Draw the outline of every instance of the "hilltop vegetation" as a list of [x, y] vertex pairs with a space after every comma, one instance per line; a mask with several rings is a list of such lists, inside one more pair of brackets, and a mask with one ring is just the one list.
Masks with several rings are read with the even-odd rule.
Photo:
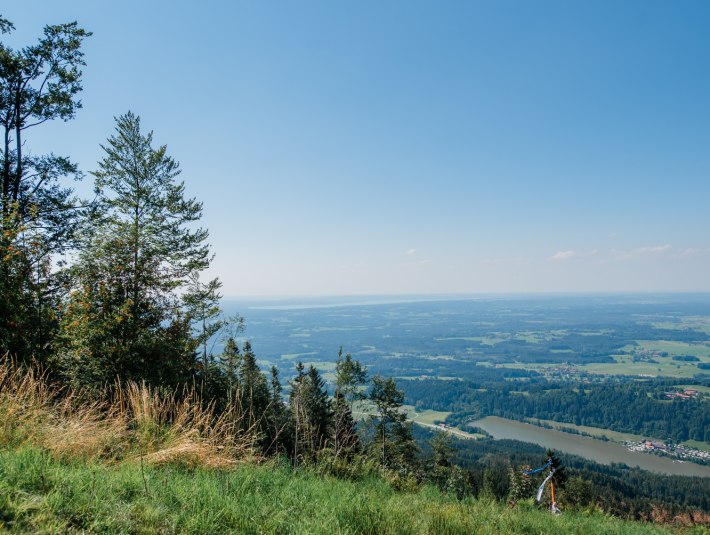
[[[557, 518], [527, 499], [513, 506], [498, 502], [493, 495], [462, 498], [428, 484], [396, 490], [397, 477], [365, 459], [357, 459], [358, 470], [336, 479], [329, 464], [316, 463], [294, 467], [285, 457], [266, 459], [256, 454], [253, 441], [228, 426], [205, 426], [211, 415], [199, 403], [164, 399], [144, 387], [129, 385], [114, 406], [91, 404], [71, 396], [60, 396], [33, 373], [4, 365], [0, 370], [0, 413], [3, 422], [0, 447], [0, 531], [11, 533], [299, 533], [443, 534], [474, 533], [500, 534], [547, 533], [583, 533], [616, 534], [706, 533], [700, 525], [688, 530], [679, 526], [703, 522], [704, 518], [681, 515], [675, 519], [676, 527], [625, 521], [609, 517], [593, 506], [567, 511]], [[659, 509], [656, 521], [675, 521]]]

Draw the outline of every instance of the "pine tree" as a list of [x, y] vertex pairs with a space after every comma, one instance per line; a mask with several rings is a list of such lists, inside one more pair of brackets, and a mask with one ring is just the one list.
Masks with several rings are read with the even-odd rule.
[[451, 459], [455, 451], [452, 445], [452, 440], [449, 434], [439, 431], [434, 436], [429, 442], [433, 453], [433, 465], [436, 467], [447, 468], [452, 466]]
[[385, 378], [377, 375], [372, 378], [372, 384], [368, 399], [376, 406], [375, 426], [378, 446], [380, 451], [380, 458], [382, 466], [388, 466], [390, 460], [388, 454], [388, 444], [393, 443], [392, 430], [399, 430], [406, 420], [406, 414], [400, 412], [404, 399], [404, 393], [397, 389], [395, 381], [391, 378]]
[[551, 463], [551, 469], [555, 470], [551, 481], [554, 485], [560, 489], [563, 489], [566, 483], [567, 479], [564, 467], [561, 462], [559, 458], [555, 456], [553, 451], [548, 449], [546, 453], [548, 461], [552, 462]]
[[310, 440], [310, 451], [314, 455], [327, 446], [333, 423], [333, 411], [329, 395], [328, 394], [325, 383], [317, 369], [312, 364], [307, 371], [303, 401]]
[[419, 467], [418, 455], [419, 451], [416, 441], [413, 436], [413, 423], [406, 421], [406, 414], [404, 419], [395, 422], [392, 427], [391, 464], [400, 471], [403, 475], [410, 475], [416, 472]]
[[193, 272], [188, 277], [189, 282], [183, 300], [188, 318], [195, 324], [195, 343], [201, 351], [201, 368], [206, 371], [210, 363], [211, 351], [208, 347], [211, 339], [224, 327], [226, 322], [221, 317], [222, 312], [219, 303], [222, 296], [219, 292], [222, 283], [217, 279], [210, 280], [205, 283], [201, 282], [199, 272]]
[[239, 369], [242, 363], [242, 357], [238, 346], [234, 338], [229, 337], [226, 342], [222, 353], [219, 358], [220, 364], [227, 381], [228, 395], [233, 397], [238, 388]]
[[357, 432], [357, 427], [352, 414], [354, 402], [365, 399], [366, 395], [362, 389], [367, 380], [367, 369], [361, 365], [359, 361], [353, 359], [349, 352], [343, 359], [342, 346], [338, 353], [338, 358], [336, 362], [336, 385], [334, 407], [333, 430], [333, 453], [335, 458], [344, 453], [347, 457], [359, 448], [359, 438]]
[[272, 366], [270, 371], [271, 373], [271, 379], [270, 402], [267, 415], [268, 423], [268, 435], [267, 440], [268, 444], [267, 451], [273, 453], [290, 451], [291, 441], [291, 429], [289, 417], [283, 398], [282, 386], [279, 377], [278, 367]]
[[129, 112], [117, 119], [116, 133], [102, 146], [105, 155], [95, 173], [96, 202], [82, 238], [82, 249], [73, 271], [73, 289], [64, 312], [61, 362], [67, 375], [77, 383], [95, 387], [117, 378], [143, 380], [156, 384], [180, 384], [194, 375], [196, 342], [192, 335], [191, 317], [180, 298], [180, 291], [187, 287], [191, 275], [208, 267], [210, 258], [206, 230], [193, 227], [201, 216], [202, 206], [197, 200], [185, 198], [183, 183], [175, 181], [180, 173], [178, 163], [167, 155], [166, 147], [153, 148], [152, 133], [142, 134], [139, 117]]
[[303, 437], [307, 429], [306, 425], [307, 419], [305, 414], [304, 401], [306, 386], [306, 377], [303, 363], [299, 361], [296, 365], [296, 375], [291, 382], [290, 386], [289, 403], [294, 428], [293, 431], [293, 460], [294, 464], [299, 464], [304, 458], [303, 451], [304, 449], [302, 443], [308, 443], [307, 437]]
[[367, 383], [367, 368], [363, 366], [348, 353], [342, 358], [342, 346], [338, 353], [338, 358], [336, 362], [336, 391], [339, 391], [344, 397], [346, 402], [352, 407], [353, 402], [367, 398], [361, 387]]
[[313, 365], [306, 371], [302, 363], [298, 361], [296, 369], [298, 373], [291, 383], [290, 404], [294, 427], [294, 463], [313, 460], [320, 451], [328, 446], [328, 441], [333, 425], [333, 409], [325, 384], [318, 371]]
[[509, 465], [501, 461], [497, 461], [492, 463], [489, 467], [484, 470], [482, 487], [481, 492], [481, 496], [486, 499], [504, 500], [509, 494], [510, 489], [509, 477]]
[[345, 397], [340, 391], [336, 391], [334, 402], [333, 429], [333, 454], [334, 458], [344, 457], [349, 458], [360, 450], [360, 440], [350, 406]]
[[256, 358], [248, 341], [244, 343], [242, 361], [239, 372], [239, 379], [240, 397], [245, 417], [243, 422], [245, 429], [254, 428], [259, 434], [263, 441], [267, 441], [268, 433], [268, 425], [266, 414], [271, 401], [271, 396], [266, 378], [258, 366]]
[[590, 504], [594, 497], [594, 489], [592, 483], [580, 477], [572, 477], [565, 483], [564, 496], [564, 500], [565, 504], [580, 507], [584, 507]]

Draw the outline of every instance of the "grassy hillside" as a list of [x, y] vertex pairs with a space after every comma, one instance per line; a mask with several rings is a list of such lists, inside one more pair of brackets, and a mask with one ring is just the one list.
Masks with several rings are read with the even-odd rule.
[[342, 481], [303, 470], [294, 471], [286, 466], [244, 464], [230, 470], [178, 468], [170, 465], [142, 467], [137, 461], [108, 464], [97, 461], [58, 459], [46, 451], [31, 445], [0, 451], [0, 520], [3, 532], [16, 533], [197, 533], [410, 534], [471, 534], [637, 534], [674, 533], [671, 529], [646, 524], [626, 522], [594, 512], [565, 513], [555, 517], [529, 503], [522, 503], [514, 507], [478, 500], [460, 501], [428, 487], [414, 493], [396, 492], [383, 480], [376, 478], [359, 482]]
[[[218, 417], [188, 394], [179, 398], [162, 396], [142, 385], [129, 384], [117, 390], [111, 401], [88, 403], [81, 395], [50, 387], [40, 374], [5, 363], [0, 364], [0, 533], [137, 533], [412, 534], [478, 533], [483, 534], [630, 534], [677, 533], [679, 528], [621, 521], [596, 511], [566, 512], [558, 518], [530, 503], [520, 503], [514, 507], [485, 500], [460, 500], [427, 486], [412, 492], [395, 491], [377, 469], [362, 469], [359, 474], [372, 474], [359, 481], [345, 481], [317, 473], [318, 468], [294, 468], [275, 459], [265, 461], [254, 453], [251, 433], [242, 433], [229, 411]], [[708, 533], [698, 526], [686, 533]]]

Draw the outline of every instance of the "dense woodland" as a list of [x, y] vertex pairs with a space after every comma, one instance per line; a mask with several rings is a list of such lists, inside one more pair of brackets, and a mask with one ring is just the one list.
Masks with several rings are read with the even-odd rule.
[[[432, 453], [423, 457], [401, 407], [406, 398], [393, 379], [377, 375], [370, 377], [366, 368], [349, 354], [338, 353], [334, 382], [329, 389], [316, 367], [297, 364], [284, 382], [275, 366], [266, 375], [257, 364], [257, 351], [239, 337], [244, 325], [240, 317], [226, 317], [220, 312], [220, 281], [203, 279], [212, 258], [206, 229], [199, 227], [202, 203], [186, 196], [178, 162], [145, 129], [138, 114], [127, 112], [116, 118], [115, 129], [102, 144], [103, 156], [86, 178], [69, 157], [31, 151], [31, 133], [49, 121], [69, 121], [81, 110], [83, 44], [92, 34], [74, 23], [47, 26], [37, 42], [17, 50], [0, 43], [0, 123], [4, 135], [0, 147], [2, 230], [0, 237], [0, 351], [13, 366], [43, 368], [47, 380], [89, 400], [114, 399], [126, 384], [142, 384], [167, 395], [181, 396], [214, 409], [215, 418], [229, 417], [242, 434], [253, 436], [260, 456], [282, 458], [293, 467], [314, 467], [342, 477], [362, 477], [373, 465], [384, 472], [397, 489], [413, 489], [427, 481], [461, 496], [482, 494], [505, 501], [512, 492], [516, 500], [532, 496], [533, 487], [517, 488], [518, 466], [497, 472], [495, 460], [479, 474], [455, 465], [453, 448], [445, 436], [429, 437]], [[468, 382], [442, 383], [422, 381], [407, 385], [408, 395], [416, 401], [426, 396], [430, 407], [473, 413], [559, 418], [573, 414], [576, 422], [653, 433], [665, 422], [664, 434], [682, 438], [673, 425], [679, 419], [689, 423], [687, 438], [709, 439], [707, 414], [698, 420], [690, 403], [659, 404], [658, 419], [641, 423], [634, 416], [646, 413], [644, 404], [659, 402], [623, 384], [586, 395], [568, 387], [531, 393], [531, 398], [511, 395], [514, 385], [500, 385], [499, 392], [481, 392]], [[68, 184], [82, 177], [93, 181], [95, 195], [90, 200], [77, 197]], [[594, 415], [587, 400], [596, 395], [615, 396], [608, 413]], [[565, 503], [584, 506], [593, 500], [583, 491], [569, 491]], [[359, 423], [353, 415], [353, 405], [364, 400], [371, 416]], [[617, 342], [583, 355], [587, 359], [598, 359]], [[519, 462], [544, 462], [546, 453], [536, 452]], [[707, 508], [708, 503], [684, 497], [679, 503]], [[4, 34], [14, 30], [11, 22], [0, 18], [0, 29]], [[223, 349], [214, 354], [210, 340], [223, 339]], [[464, 464], [473, 460], [461, 449], [458, 453]], [[521, 343], [511, 343], [510, 351], [521, 351]], [[657, 495], [670, 500], [671, 491]]]
[[[598, 503], [604, 510], [630, 518], [643, 518], [655, 507], [662, 506], [674, 512], [688, 508], [699, 508], [707, 511], [710, 506], [710, 482], [709, 478], [660, 475], [636, 468], [616, 465], [608, 466], [577, 456], [561, 453], [559, 457], [565, 467], [567, 478], [566, 492], [573, 495], [577, 503]], [[475, 441], [460, 439], [452, 439], [449, 444], [453, 450], [457, 464], [471, 474], [466, 477], [477, 484], [490, 486], [485, 490], [478, 488], [477, 492], [490, 492], [499, 497], [511, 496], [511, 488], [514, 478], [507, 477], [517, 466], [537, 466], [546, 453], [545, 449], [537, 445], [513, 440], [494, 440], [489, 438]], [[419, 442], [425, 444], [433, 435], [432, 431], [416, 427], [415, 436]]]
[[665, 392], [672, 391], [678, 380], [634, 381], [584, 384], [541, 381], [484, 383], [465, 381], [441, 381], [429, 379], [403, 382], [407, 395], [407, 402], [454, 413], [449, 418], [450, 423], [459, 424], [486, 416], [499, 416], [512, 419], [537, 418], [614, 430], [680, 442], [687, 440], [710, 441], [710, 413], [708, 396], [701, 395], [696, 398], [670, 400], [664, 397]]

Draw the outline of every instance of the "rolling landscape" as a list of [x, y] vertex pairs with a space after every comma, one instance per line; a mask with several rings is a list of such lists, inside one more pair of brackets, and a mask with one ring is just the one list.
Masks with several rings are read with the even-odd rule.
[[710, 6], [701, 0], [573, 3], [476, 0], [468, 2], [181, 2], [32, 0], [2, 7], [0, 22], [0, 534], [549, 535], [710, 535], [710, 159], [710, 33]]

